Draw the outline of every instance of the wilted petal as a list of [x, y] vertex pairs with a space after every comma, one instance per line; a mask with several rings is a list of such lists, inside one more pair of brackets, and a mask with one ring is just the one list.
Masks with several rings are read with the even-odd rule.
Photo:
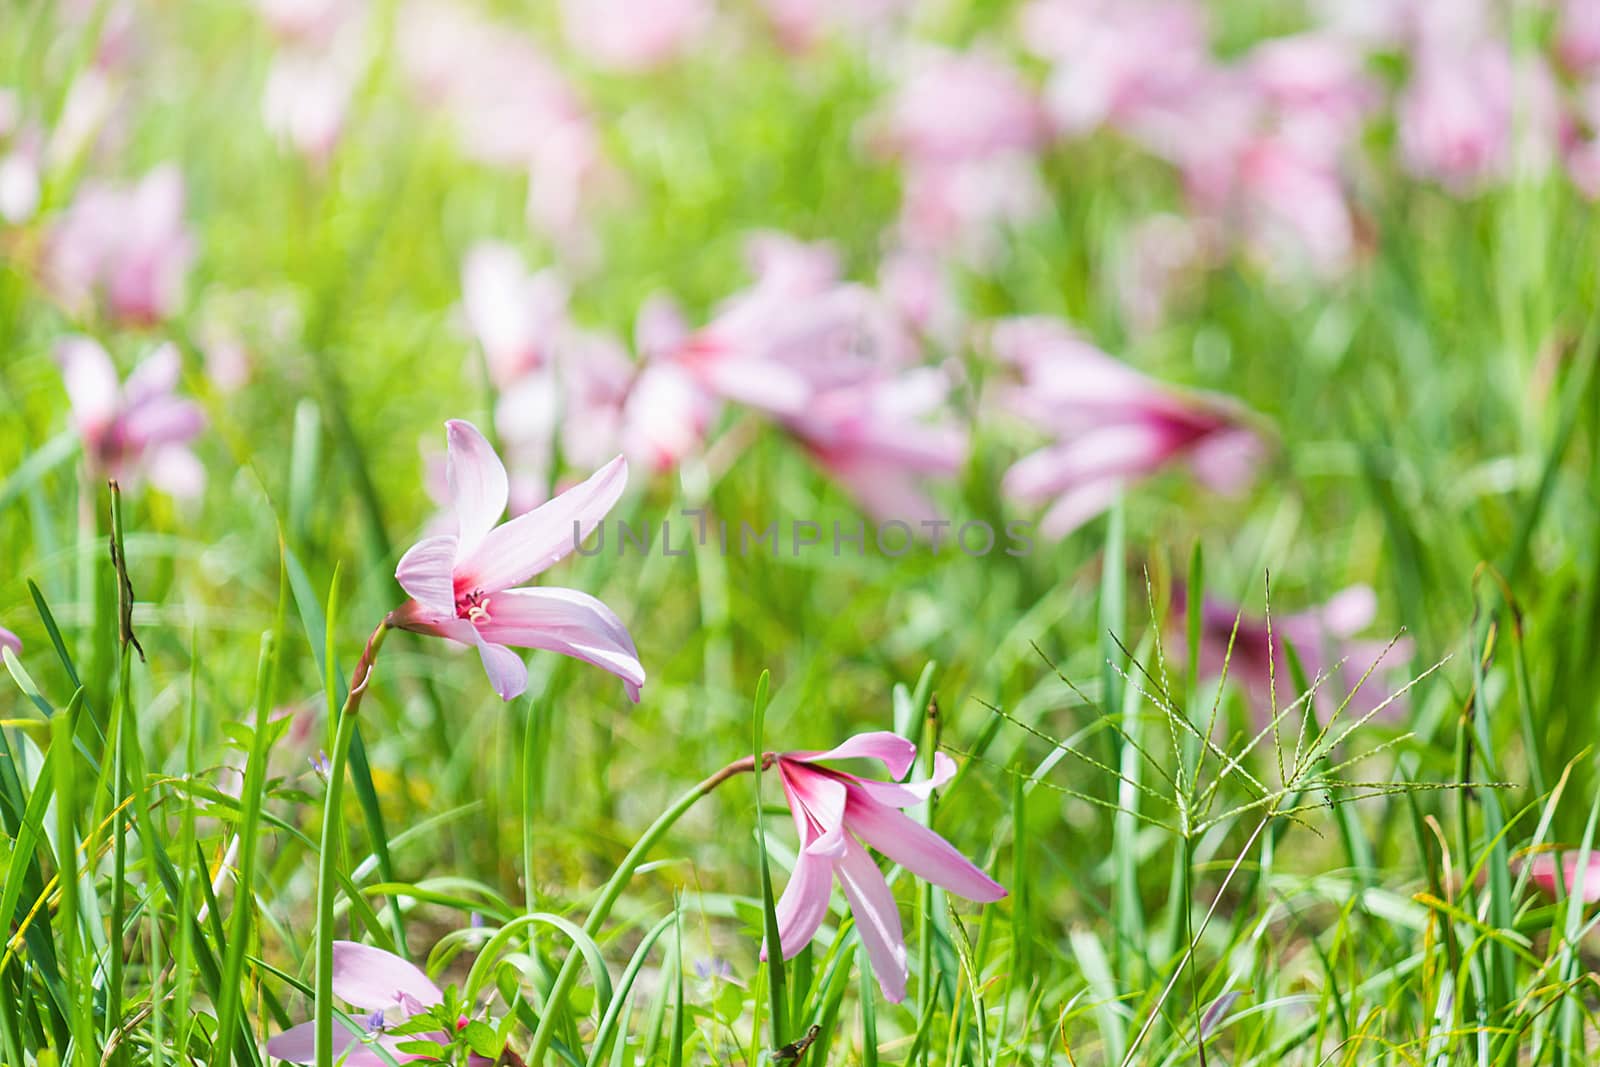
[[627, 483], [627, 463], [620, 455], [582, 483], [529, 512], [495, 528], [484, 537], [475, 550], [460, 561], [456, 571], [466, 586], [488, 592], [503, 590], [522, 583], [569, 554], [605, 516], [620, 497]]
[[[812, 939], [827, 913], [834, 865], [829, 858], [812, 854], [802, 848], [787, 886], [776, 906], [775, 913], [783, 958], [792, 958]], [[762, 952], [762, 959], [767, 959], [765, 946]]]
[[844, 856], [834, 867], [850, 906], [861, 941], [870, 959], [884, 996], [892, 1002], [904, 1000], [908, 970], [902, 927], [895, 901], [882, 874], [870, 857], [856, 842], [847, 838]]
[[336, 996], [353, 1006], [374, 1010], [386, 1010], [399, 1005], [407, 996], [425, 1008], [442, 1003], [443, 993], [419, 968], [400, 957], [377, 948], [350, 941], [334, 941], [332, 987]]
[[397, 565], [396, 578], [405, 591], [428, 610], [440, 617], [453, 618], [455, 614], [455, 594], [452, 575], [452, 568], [457, 555], [457, 538], [447, 535], [424, 538], [407, 551]]
[[462, 420], [451, 420], [446, 423], [448, 439], [447, 479], [459, 527], [457, 552], [464, 557], [469, 556], [496, 524], [505, 510], [508, 497], [508, 482], [504, 467], [487, 440], [472, 423]]
[[879, 852], [919, 877], [967, 899], [977, 902], [991, 902], [1006, 897], [1006, 890], [986, 875], [939, 835], [897, 811], [874, 801], [863, 792], [852, 790], [849, 794], [845, 818], [846, 827]]
[[875, 759], [880, 761], [895, 779], [903, 778], [910, 769], [917, 754], [916, 744], [890, 731], [873, 731], [855, 735], [832, 749], [818, 752], [798, 752], [786, 754], [787, 758], [809, 762], [842, 759]]
[[564, 588], [546, 587], [505, 590], [494, 594], [484, 602], [489, 618], [478, 627], [486, 642], [558, 652], [588, 662], [618, 676], [627, 684], [631, 699], [636, 700], [646, 677], [632, 640], [624, 624], [603, 602], [583, 592]]

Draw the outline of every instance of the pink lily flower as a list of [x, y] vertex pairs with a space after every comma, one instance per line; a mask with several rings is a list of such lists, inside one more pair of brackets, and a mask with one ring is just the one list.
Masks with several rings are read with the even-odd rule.
[[630, 699], [637, 701], [646, 676], [627, 628], [607, 606], [588, 594], [560, 587], [514, 588], [568, 555], [617, 502], [627, 482], [627, 463], [619, 455], [589, 479], [536, 508], [504, 523], [498, 521], [506, 509], [509, 489], [505, 468], [481, 433], [468, 421], [448, 421], [448, 476], [456, 533], [428, 537], [414, 545], [400, 560], [395, 577], [411, 598], [390, 616], [395, 626], [476, 647], [496, 692], [507, 702], [526, 690], [527, 667], [511, 647], [550, 650], [594, 664], [622, 679]]
[[1600, 853], [1590, 852], [1586, 865], [1580, 870], [1578, 850], [1563, 853], [1541, 853], [1524, 862], [1530, 870], [1530, 879], [1544, 893], [1553, 898], [1558, 895], [1558, 870], [1560, 877], [1560, 885], [1567, 895], [1580, 896], [1584, 904], [1600, 901]]
[[91, 475], [114, 478], [129, 488], [143, 471], [154, 485], [177, 497], [196, 496], [204, 486], [205, 470], [187, 445], [205, 427], [205, 416], [197, 404], [174, 395], [180, 371], [179, 353], [171, 343], [162, 344], [120, 384], [110, 358], [98, 343], [85, 337], [71, 337], [57, 345], [56, 355]]
[[21, 98], [14, 90], [0, 88], [0, 222], [16, 225], [29, 221], [37, 210], [42, 192], [41, 173], [42, 135], [37, 125], [26, 119]]
[[1534, 56], [1514, 64], [1505, 42], [1491, 39], [1458, 47], [1427, 46], [1414, 57], [1414, 72], [1397, 109], [1403, 165], [1416, 177], [1439, 182], [1455, 195], [1470, 195], [1508, 176], [1519, 147], [1531, 167], [1543, 167], [1554, 157], [1559, 140], [1560, 115], [1556, 89], [1549, 71]]
[[520, 252], [508, 244], [485, 240], [470, 247], [462, 264], [462, 305], [468, 325], [484, 351], [492, 381], [501, 389], [548, 361], [560, 331], [566, 326], [568, 286], [550, 269], [529, 273]]
[[868, 37], [893, 28], [892, 23], [916, 4], [917, 0], [761, 0], [759, 5], [782, 46], [794, 53], [810, 51], [830, 36]]
[[953, 259], [980, 270], [991, 265], [1005, 249], [1005, 231], [1031, 222], [1043, 212], [1050, 201], [1031, 154], [1003, 153], [981, 159], [932, 163], [912, 161], [904, 168], [902, 202], [896, 235], [908, 248], [927, 255]]
[[[350, 941], [334, 941], [332, 987], [335, 995], [359, 1012], [366, 1012], [364, 1034], [358, 1034], [335, 1021], [332, 1050], [335, 1061], [351, 1067], [381, 1067], [388, 1062], [378, 1048], [398, 1063], [427, 1058], [421, 1054], [402, 1052], [399, 1045], [420, 1040], [450, 1045], [451, 1037], [441, 1031], [399, 1035], [389, 1032], [411, 1018], [443, 1003], [445, 994], [418, 967], [399, 957], [377, 948]], [[266, 1046], [269, 1057], [297, 1064], [315, 1064], [315, 1022], [307, 1021], [269, 1039]], [[472, 1054], [471, 1067], [489, 1067], [491, 1060]]]
[[0, 627], [0, 648], [8, 648], [15, 654], [20, 656], [23, 647], [20, 638], [15, 634], [4, 627]]
[[1021, 384], [1000, 391], [999, 407], [1054, 436], [1052, 444], [1020, 459], [1004, 476], [1003, 491], [1023, 502], [1053, 501], [1041, 523], [1041, 531], [1050, 537], [1062, 537], [1109, 507], [1126, 484], [1149, 477], [1174, 462], [1185, 462], [1200, 481], [1215, 491], [1234, 494], [1250, 481], [1263, 446], [1260, 437], [1246, 425], [1244, 413], [1225, 398], [1179, 393], [1154, 381], [1100, 351], [1060, 321], [1043, 317], [1009, 319], [996, 324], [989, 339], [994, 354], [1017, 370]]
[[683, 54], [707, 29], [715, 12], [709, 0], [562, 0], [561, 11], [565, 36], [574, 49], [597, 66], [611, 70], [634, 73], [656, 69]]
[[998, 57], [979, 50], [952, 52], [930, 51], [921, 56], [884, 111], [869, 123], [880, 151], [925, 162], [952, 163], [1010, 153], [1029, 153], [1041, 145], [1048, 133], [1044, 112], [1033, 90], [1016, 69]]
[[271, 133], [314, 166], [325, 167], [343, 135], [350, 98], [360, 70], [350, 56], [334, 52], [323, 54], [289, 49], [275, 56], [269, 69], [263, 95], [262, 110], [264, 124]]
[[[1272, 712], [1272, 693], [1274, 686], [1279, 710], [1303, 695], [1295, 690], [1284, 641], [1293, 644], [1309, 682], [1316, 684], [1319, 675], [1325, 676], [1318, 688], [1318, 702], [1324, 714], [1350, 699], [1344, 715], [1356, 720], [1384, 705], [1395, 690], [1384, 681], [1410, 658], [1413, 646], [1407, 638], [1395, 642], [1392, 649], [1387, 641], [1354, 639], [1354, 635], [1369, 626], [1377, 614], [1377, 597], [1370, 587], [1359, 585], [1345, 589], [1317, 609], [1272, 617], [1270, 659], [1267, 620], [1241, 616], [1239, 607], [1207, 597], [1202, 605], [1202, 628], [1198, 662], [1202, 677], [1220, 678], [1226, 660], [1228, 678], [1240, 687], [1263, 722]], [[1170, 617], [1177, 628], [1185, 627], [1186, 593], [1180, 586], [1174, 593]], [[1384, 718], [1400, 717], [1405, 706], [1398, 698], [1384, 707]], [[1359, 691], [1351, 692], [1371, 667], [1374, 671]], [[1291, 712], [1290, 720], [1298, 723], [1298, 716]]]
[[1556, 49], [1563, 66], [1570, 71], [1580, 73], [1592, 73], [1600, 68], [1600, 6], [1589, 0], [1565, 0], [1559, 5], [1560, 17]]
[[[1008, 892], [933, 831], [898, 811], [921, 803], [955, 774], [955, 763], [943, 753], [936, 754], [933, 777], [899, 783], [914, 763], [917, 746], [891, 732], [860, 733], [828, 751], [779, 753], [774, 760], [801, 843], [796, 865], [775, 910], [783, 958], [794, 957], [815, 935], [828, 910], [832, 880], [838, 879], [857, 923], [857, 930], [885, 997], [896, 1002], [904, 999], [908, 974], [906, 948], [896, 904], [884, 876], [865, 849], [870, 846], [912, 874], [968, 900], [986, 904], [1004, 898]], [[823, 760], [874, 759], [881, 761], [896, 781], [873, 781], [821, 765]]]
[[1149, 115], [1162, 113], [1180, 103], [1212, 66], [1207, 40], [1208, 30], [1202, 6], [1183, 0], [1033, 0], [1022, 11], [1023, 36], [1029, 48], [1055, 65], [1046, 87], [1046, 102], [1057, 128], [1068, 136], [1084, 136], [1105, 125], [1136, 134]]
[[124, 322], [150, 326], [178, 311], [194, 252], [193, 241], [184, 224], [184, 182], [176, 166], [169, 164], [154, 169], [133, 186], [87, 181], [51, 235], [45, 272], [59, 299], [75, 312], [84, 313], [97, 290], [111, 315]]

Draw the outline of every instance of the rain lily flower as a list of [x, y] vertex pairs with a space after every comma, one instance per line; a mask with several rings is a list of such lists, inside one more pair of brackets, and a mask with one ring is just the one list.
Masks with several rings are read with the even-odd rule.
[[40, 159], [42, 148], [42, 136], [37, 126], [26, 119], [21, 97], [16, 91], [0, 87], [0, 223], [21, 224], [31, 219], [37, 209], [41, 194]]
[[514, 588], [568, 555], [618, 501], [627, 481], [627, 464], [620, 455], [587, 480], [535, 509], [501, 524], [509, 493], [506, 470], [483, 435], [468, 421], [449, 421], [447, 474], [456, 532], [426, 538], [412, 547], [399, 562], [395, 577], [411, 598], [390, 616], [398, 627], [476, 647], [496, 692], [508, 702], [526, 689], [527, 667], [511, 647], [550, 650], [589, 662], [621, 678], [631, 699], [637, 701], [645, 676], [628, 630], [610, 609], [589, 594], [562, 588]]
[[1566, 894], [1580, 896], [1584, 904], [1600, 901], [1600, 852], [1591, 851], [1583, 868], [1579, 867], [1579, 852], [1574, 850], [1563, 853], [1542, 852], [1526, 861], [1532, 882], [1547, 895], [1555, 898], [1558, 894], [1558, 871], [1560, 879], [1560, 887]]
[[1560, 118], [1556, 90], [1549, 71], [1533, 56], [1514, 62], [1504, 41], [1490, 39], [1455, 48], [1423, 47], [1414, 59], [1414, 72], [1398, 107], [1401, 157], [1408, 170], [1417, 177], [1438, 182], [1457, 195], [1470, 195], [1509, 175], [1518, 148], [1529, 166], [1541, 169], [1554, 155], [1559, 139]]
[[[335, 995], [365, 1016], [354, 1020], [365, 1024], [365, 1032], [359, 1035], [336, 1021], [333, 1034], [333, 1057], [348, 1067], [384, 1067], [384, 1053], [401, 1063], [426, 1058], [421, 1054], [402, 1052], [399, 1046], [410, 1041], [429, 1041], [448, 1046], [452, 1038], [440, 1031], [404, 1035], [390, 1032], [412, 1018], [444, 1003], [444, 993], [419, 968], [400, 957], [374, 947], [348, 941], [333, 942], [332, 988]], [[299, 1064], [315, 1064], [315, 1022], [305, 1022], [269, 1039], [266, 1047], [269, 1057]], [[488, 1067], [489, 1059], [472, 1055], [473, 1067]]]
[[[921, 803], [955, 774], [954, 761], [938, 752], [932, 778], [898, 783], [910, 770], [917, 753], [915, 744], [890, 732], [860, 733], [827, 752], [785, 752], [774, 759], [801, 845], [793, 873], [775, 910], [782, 956], [792, 958], [813, 938], [828, 910], [832, 881], [838, 879], [857, 923], [857, 930], [885, 996], [896, 1003], [905, 997], [908, 966], [902, 929], [894, 898], [881, 871], [863, 846], [870, 846], [912, 874], [961, 897], [984, 904], [1004, 898], [1007, 892], [936, 833], [899, 811]], [[874, 759], [882, 762], [896, 782], [869, 780], [822, 765], [825, 760]]]
[[[1241, 616], [1239, 607], [1208, 597], [1203, 602], [1198, 664], [1203, 677], [1221, 677], [1225, 661], [1227, 677], [1241, 688], [1262, 720], [1273, 712], [1272, 696], [1275, 688], [1278, 711], [1303, 695], [1295, 691], [1284, 642], [1292, 643], [1310, 684], [1325, 676], [1318, 688], [1318, 700], [1325, 710], [1349, 701], [1345, 714], [1356, 719], [1382, 707], [1395, 692], [1382, 678], [1410, 658], [1410, 641], [1357, 640], [1352, 636], [1370, 625], [1376, 615], [1377, 597], [1371, 588], [1359, 585], [1345, 589], [1319, 608], [1271, 618], [1270, 658], [1267, 620]], [[1183, 627], [1187, 609], [1185, 591], [1181, 587], [1174, 593], [1171, 617], [1179, 628]], [[1404, 704], [1397, 699], [1383, 707], [1386, 714], [1398, 715]], [[1356, 687], [1370, 668], [1373, 675], [1356, 691]]]
[[103, 298], [107, 311], [119, 321], [143, 325], [154, 324], [176, 313], [183, 298], [187, 274], [194, 255], [193, 241], [184, 224], [184, 181], [176, 166], [169, 164], [154, 169], [136, 184], [126, 185], [95, 181], [86, 182], [50, 236], [46, 267], [47, 279], [60, 300], [76, 313], [86, 313], [96, 292]]
[[1565, 0], [1559, 5], [1560, 17], [1557, 45], [1557, 52], [1564, 67], [1571, 71], [1591, 73], [1600, 68], [1600, 6], [1589, 0]]
[[879, 149], [889, 154], [925, 162], [951, 162], [992, 157], [1004, 153], [1032, 151], [1045, 141], [1048, 131], [1043, 110], [1032, 89], [1016, 69], [998, 57], [979, 50], [964, 52], [931, 51], [921, 57], [882, 113], [870, 122]]
[[154, 485], [175, 496], [196, 496], [204, 486], [205, 471], [187, 445], [204, 428], [205, 416], [197, 404], [174, 395], [181, 367], [177, 350], [170, 342], [159, 346], [120, 384], [109, 356], [98, 343], [86, 337], [71, 337], [57, 345], [56, 355], [91, 474], [115, 479], [129, 487], [143, 471]]
[[1069, 136], [1085, 136], [1103, 125], [1136, 134], [1147, 120], [1179, 104], [1211, 66], [1203, 7], [1185, 0], [1033, 0], [1022, 11], [1023, 37], [1029, 48], [1055, 65], [1045, 90], [1046, 104], [1058, 129]]
[[561, 11], [566, 38], [576, 51], [601, 68], [627, 72], [642, 72], [664, 65], [683, 53], [706, 30], [714, 10], [709, 0], [562, 0]]
[[469, 248], [462, 266], [462, 305], [468, 325], [484, 351], [492, 381], [501, 389], [548, 361], [561, 329], [565, 328], [568, 288], [552, 269], [529, 273], [519, 251], [502, 242], [482, 241]]
[[20, 655], [22, 651], [22, 642], [14, 633], [0, 626], [0, 648], [9, 648], [15, 655]]
[[1185, 462], [1203, 484], [1224, 494], [1239, 491], [1251, 479], [1263, 443], [1246, 424], [1244, 413], [1225, 398], [1180, 393], [1150, 379], [1098, 350], [1061, 321], [1043, 317], [1004, 320], [993, 327], [989, 344], [996, 355], [1015, 369], [1020, 383], [1000, 390], [998, 406], [1055, 437], [1053, 443], [1020, 459], [1004, 476], [1003, 491], [1023, 502], [1053, 501], [1041, 523], [1041, 531], [1050, 537], [1062, 537], [1110, 506], [1125, 484], [1151, 476], [1172, 463]]

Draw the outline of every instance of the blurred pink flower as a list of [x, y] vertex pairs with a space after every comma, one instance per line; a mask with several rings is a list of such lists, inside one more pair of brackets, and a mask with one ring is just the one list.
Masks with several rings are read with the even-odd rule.
[[1042, 144], [1048, 132], [1043, 109], [1033, 89], [1014, 67], [995, 55], [976, 49], [964, 52], [930, 51], [918, 54], [909, 73], [880, 114], [868, 122], [880, 151], [921, 162], [951, 163], [1033, 150]]
[[629, 389], [622, 413], [622, 445], [624, 453], [658, 473], [674, 468], [702, 445], [718, 406], [715, 399], [675, 357], [689, 336], [689, 329], [680, 307], [669, 297], [658, 294], [648, 299], [640, 311], [635, 328], [635, 347], [643, 364]]
[[347, 57], [338, 53], [324, 54], [285, 49], [274, 56], [268, 71], [262, 102], [263, 120], [268, 130], [314, 166], [325, 166], [343, 135], [351, 94], [359, 72]]
[[884, 379], [839, 387], [816, 395], [803, 413], [779, 421], [806, 449], [822, 469], [842, 485], [879, 521], [896, 520], [919, 523], [937, 519], [940, 513], [921, 485], [927, 477], [954, 477], [967, 462], [968, 436], [950, 415], [947, 402], [949, 387], [945, 374], [933, 368], [918, 368]]
[[1562, 64], [1567, 70], [1577, 73], [1593, 73], [1600, 69], [1600, 5], [1591, 0], [1562, 0], [1559, 4], [1559, 24], [1556, 49]]
[[[856, 929], [885, 997], [896, 1003], [905, 997], [908, 972], [906, 949], [896, 903], [882, 873], [862, 844], [872, 847], [913, 875], [972, 901], [986, 903], [1003, 899], [1007, 891], [930, 829], [897, 810], [919, 805], [955, 774], [955, 765], [946, 754], [936, 753], [932, 778], [898, 783], [912, 767], [917, 749], [911, 742], [887, 731], [858, 734], [830, 751], [780, 753], [774, 760], [799, 837], [800, 847], [793, 873], [775, 910], [782, 956], [792, 958], [814, 937], [828, 910], [832, 882], [837, 878], [856, 921]], [[873, 759], [881, 761], [896, 782], [869, 780], [821, 765], [824, 760]]]
[[953, 351], [959, 345], [965, 316], [945, 268], [934, 256], [903, 249], [886, 255], [880, 264], [878, 274], [878, 291], [888, 307], [894, 311], [903, 325], [916, 336]]
[[1185, 287], [1218, 262], [1222, 251], [1220, 229], [1216, 223], [1203, 217], [1190, 218], [1169, 214], [1158, 214], [1138, 221], [1128, 230], [1127, 243], [1119, 259], [1116, 272], [1116, 285], [1123, 314], [1135, 332], [1147, 334], [1162, 325], [1171, 306]]
[[596, 598], [574, 590], [548, 587], [514, 588], [568, 555], [617, 502], [627, 482], [627, 464], [619, 455], [589, 479], [535, 509], [501, 524], [509, 493], [505, 468], [481, 433], [471, 423], [454, 419], [447, 423], [449, 445], [447, 474], [456, 533], [428, 537], [414, 545], [399, 562], [395, 577], [411, 598], [390, 616], [396, 626], [476, 647], [496, 692], [508, 702], [526, 689], [527, 666], [508, 646], [553, 651], [594, 664], [622, 679], [630, 698], [637, 702], [645, 677], [629, 632], [615, 614]]
[[[1240, 616], [1241, 608], [1207, 597], [1202, 604], [1200, 648], [1196, 657], [1202, 677], [1217, 678], [1223, 673], [1246, 694], [1261, 721], [1268, 721], [1273, 709], [1272, 694], [1274, 687], [1279, 712], [1298, 699], [1284, 642], [1292, 643], [1310, 684], [1316, 685], [1325, 724], [1329, 709], [1347, 703], [1345, 718], [1357, 719], [1382, 707], [1386, 718], [1399, 717], [1405, 706], [1401, 699], [1390, 700], [1397, 690], [1386, 680], [1403, 668], [1413, 651], [1409, 639], [1397, 640], [1391, 649], [1388, 641], [1353, 639], [1353, 635], [1370, 626], [1377, 612], [1377, 596], [1368, 586], [1354, 586], [1341, 591], [1320, 608], [1289, 615], [1272, 616], [1270, 658], [1267, 621]], [[1170, 617], [1181, 641], [1187, 611], [1185, 590], [1181, 586], [1174, 591]], [[1373, 672], [1363, 685], [1359, 683], [1370, 668]], [[1299, 718], [1293, 713], [1288, 718], [1298, 724]]]
[[1574, 850], [1563, 853], [1540, 853], [1525, 861], [1530, 871], [1530, 879], [1542, 892], [1551, 897], [1558, 897], [1558, 871], [1560, 878], [1559, 887], [1560, 895], [1578, 896], [1585, 904], [1600, 901], [1600, 852], [1591, 851], [1584, 866], [1580, 868], [1580, 852]]
[[795, 52], [809, 51], [830, 36], [864, 37], [892, 29], [897, 18], [915, 6], [917, 0], [759, 0], [759, 4], [783, 47]]
[[176, 314], [183, 299], [187, 274], [194, 255], [193, 240], [184, 223], [184, 182], [175, 165], [167, 164], [152, 170], [136, 184], [126, 185], [97, 181], [84, 182], [77, 196], [50, 234], [46, 266], [47, 278], [60, 300], [77, 313], [84, 313], [98, 292], [113, 317], [124, 322], [151, 325]]
[[16, 655], [20, 656], [23, 647], [20, 639], [14, 633], [0, 626], [0, 648], [9, 648]]
[[91, 476], [115, 478], [127, 488], [135, 484], [142, 471], [154, 485], [175, 496], [195, 496], [203, 489], [206, 472], [187, 445], [204, 428], [205, 418], [197, 404], [174, 395], [180, 372], [179, 354], [171, 343], [162, 344], [120, 384], [109, 356], [97, 342], [85, 337], [71, 337], [57, 344], [56, 354]]
[[43, 137], [37, 124], [28, 120], [19, 94], [10, 89], [0, 89], [0, 222], [19, 225], [32, 219], [39, 205], [42, 188], [41, 176]]
[[560, 331], [565, 327], [568, 289], [552, 269], [529, 273], [519, 252], [508, 244], [485, 240], [470, 247], [462, 264], [463, 308], [468, 324], [484, 352], [491, 380], [502, 389], [524, 374], [548, 362]]
[[1577, 123], [1583, 127], [1582, 132], [1574, 129], [1565, 146], [1565, 165], [1569, 178], [1582, 194], [1592, 200], [1600, 199], [1600, 76], [1577, 88], [1575, 107]]
[[363, 6], [360, 0], [255, 0], [255, 7], [272, 32], [280, 39], [299, 47], [317, 49], [329, 46], [342, 26]]
[[1005, 229], [1027, 223], [1042, 214], [1049, 201], [1033, 160], [1025, 155], [1010, 154], [954, 163], [909, 164], [902, 175], [902, 203], [898, 225], [898, 237], [908, 249], [934, 257], [954, 259], [970, 267], [983, 268], [992, 264], [1003, 248]]
[[568, 44], [592, 63], [606, 69], [629, 72], [646, 71], [666, 64], [688, 50], [708, 28], [714, 13], [713, 0], [561, 0], [561, 15]]
[[1298, 152], [1321, 165], [1331, 165], [1348, 151], [1382, 101], [1378, 85], [1366, 72], [1366, 54], [1348, 40], [1330, 33], [1309, 33], [1267, 40], [1253, 48], [1244, 61], [1247, 79], [1264, 107], [1269, 110], [1276, 136], [1293, 145]]
[[1053, 436], [1053, 443], [1018, 460], [1005, 475], [1001, 488], [1009, 496], [1025, 503], [1053, 500], [1041, 523], [1041, 532], [1050, 537], [1062, 537], [1110, 506], [1126, 484], [1151, 476], [1168, 465], [1183, 461], [1203, 484], [1217, 492], [1236, 493], [1251, 480], [1263, 446], [1260, 437], [1245, 424], [1243, 412], [1225, 398], [1181, 393], [1157, 383], [1100, 351], [1059, 320], [1038, 317], [1002, 320], [991, 330], [990, 347], [996, 356], [1015, 370], [1018, 382], [999, 390], [998, 407]]
[[[333, 942], [332, 986], [334, 994], [358, 1012], [366, 1012], [364, 1034], [356, 1034], [336, 1020], [333, 1029], [333, 1057], [348, 1067], [382, 1067], [391, 1058], [398, 1063], [428, 1058], [421, 1054], [402, 1051], [400, 1045], [420, 1040], [449, 1045], [452, 1037], [442, 1031], [400, 1035], [388, 1032], [413, 1017], [443, 1004], [444, 994], [416, 965], [385, 951], [348, 940]], [[307, 1021], [267, 1040], [268, 1057], [298, 1064], [315, 1064], [315, 1022]], [[470, 1067], [489, 1067], [492, 1060], [472, 1054]]]
[[1033, 0], [1021, 12], [1024, 45], [1054, 64], [1045, 92], [1047, 105], [1058, 130], [1070, 136], [1083, 136], [1104, 125], [1135, 133], [1153, 113], [1165, 112], [1180, 103], [1212, 66], [1204, 8], [1187, 0]]
[[1532, 57], [1514, 67], [1505, 42], [1490, 39], [1457, 48], [1423, 47], [1414, 57], [1414, 69], [1398, 108], [1401, 157], [1406, 168], [1416, 177], [1436, 181], [1457, 195], [1469, 195], [1509, 176], [1519, 143], [1524, 161], [1537, 172], [1553, 159], [1559, 136], [1560, 119], [1555, 89], [1548, 70]]
[[616, 184], [616, 176], [604, 158], [593, 119], [579, 92], [532, 40], [508, 26], [484, 20], [438, 0], [410, 0], [400, 9], [396, 48], [422, 102], [445, 111], [453, 121], [465, 154], [487, 165], [528, 171], [529, 181], [526, 211], [529, 224], [565, 251], [580, 258], [593, 251], [587, 205]]

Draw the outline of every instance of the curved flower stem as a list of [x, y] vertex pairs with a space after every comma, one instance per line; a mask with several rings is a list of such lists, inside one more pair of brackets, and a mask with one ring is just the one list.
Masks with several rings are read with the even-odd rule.
[[[700, 799], [734, 776], [755, 771], [754, 756], [746, 756], [727, 765], [685, 793], [648, 828], [631, 849], [603, 888], [583, 927], [584, 934], [595, 936], [644, 858], [664, 834]], [[539, 1067], [554, 1036], [555, 1022], [560, 1014], [581, 966], [581, 954], [574, 950], [565, 959], [550, 990], [526, 1061], [529, 1067]], [[762, 760], [763, 769], [770, 766], [776, 754], [765, 753]]]
[[336, 892], [336, 862], [343, 842], [340, 816], [345, 775], [360, 704], [365, 694], [374, 664], [390, 626], [390, 617], [386, 616], [369, 638], [353, 673], [350, 690], [338, 715], [334, 750], [331, 754], [319, 848], [317, 899], [317, 926], [314, 1015], [315, 1021], [314, 1045], [317, 1067], [332, 1067], [334, 1056], [332, 1043], [333, 1019], [332, 969], [333, 965], [333, 915]]

